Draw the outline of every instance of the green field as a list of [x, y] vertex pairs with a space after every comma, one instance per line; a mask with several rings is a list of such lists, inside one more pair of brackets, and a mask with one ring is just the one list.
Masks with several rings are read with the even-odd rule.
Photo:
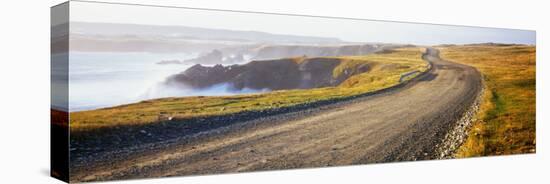
[[428, 69], [428, 65], [421, 58], [425, 48], [412, 47], [396, 49], [388, 52], [372, 54], [361, 56], [329, 57], [342, 61], [333, 71], [333, 77], [337, 77], [347, 70], [353, 70], [359, 65], [368, 65], [370, 71], [352, 76], [343, 82], [339, 86], [310, 89], [290, 90], [282, 90], [259, 94], [238, 95], [230, 96], [201, 96], [174, 98], [167, 98], [144, 101], [137, 103], [102, 109], [88, 111], [74, 112], [70, 114], [70, 121], [71, 131], [83, 131], [101, 128], [109, 128], [121, 126], [153, 124], [166, 117], [175, 120], [198, 117], [229, 114], [245, 111], [255, 111], [296, 105], [331, 99], [337, 99], [365, 93], [390, 87], [398, 84], [401, 74], [412, 71], [424, 71]]
[[484, 77], [485, 89], [477, 119], [469, 132], [469, 136], [465, 143], [460, 147], [456, 156], [461, 157], [514, 154], [535, 152], [536, 144], [535, 140], [536, 128], [536, 61], [536, 48], [532, 46], [504, 45], [474, 45], [470, 46], [460, 46], [440, 47], [442, 58], [456, 62], [476, 67]]

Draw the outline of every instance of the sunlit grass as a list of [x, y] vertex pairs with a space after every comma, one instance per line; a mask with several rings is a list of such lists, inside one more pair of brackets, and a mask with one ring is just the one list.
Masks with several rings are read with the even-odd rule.
[[[340, 64], [335, 68], [333, 74], [337, 76], [347, 69], [352, 70], [358, 65], [368, 65], [370, 68], [368, 72], [352, 76], [338, 86], [312, 89], [296, 90], [280, 90], [267, 93], [227, 96], [201, 96], [174, 98], [167, 98], [152, 100], [110, 108], [78, 112], [70, 113], [71, 131], [76, 131], [107, 127], [112, 127], [130, 125], [149, 124], [158, 122], [160, 117], [170, 117], [174, 119], [181, 119], [206, 116], [230, 114], [245, 111], [256, 111], [290, 106], [324, 100], [342, 98], [382, 89], [398, 84], [400, 76], [403, 73], [415, 70], [422, 71], [427, 69], [426, 62], [422, 60], [421, 56], [424, 49], [414, 47], [397, 49], [391, 52], [358, 56], [328, 57], [340, 60]], [[302, 58], [295, 58], [297, 62], [302, 62]]]
[[536, 111], [535, 71], [536, 65], [535, 59], [536, 48], [532, 46], [488, 46], [479, 45], [475, 46], [457, 46], [440, 48], [442, 58], [476, 67], [484, 76], [485, 88], [480, 109], [477, 118], [469, 132], [469, 136], [465, 143], [459, 149], [457, 156], [462, 157], [527, 153], [535, 151], [536, 121], [535, 117]]

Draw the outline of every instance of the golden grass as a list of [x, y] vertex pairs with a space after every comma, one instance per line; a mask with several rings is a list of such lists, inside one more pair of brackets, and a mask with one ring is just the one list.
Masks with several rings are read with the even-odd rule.
[[514, 154], [535, 152], [536, 120], [536, 96], [535, 59], [536, 48], [532, 46], [496, 46], [477, 45], [473, 46], [459, 46], [441, 47], [441, 56], [445, 59], [475, 67], [483, 74], [485, 87], [479, 112], [469, 132], [469, 137], [459, 149], [456, 156], [461, 157]]
[[[301, 90], [280, 90], [267, 93], [229, 96], [213, 96], [205, 97], [201, 96], [174, 98], [167, 98], [151, 100], [115, 107], [95, 110], [70, 113], [71, 131], [76, 131], [107, 127], [149, 124], [158, 122], [160, 116], [164, 116], [181, 119], [206, 116], [230, 114], [245, 111], [253, 111], [290, 106], [323, 100], [347, 97], [390, 87], [399, 83], [400, 74], [415, 70], [423, 71], [427, 69], [426, 62], [421, 59], [423, 48], [401, 48], [389, 53], [372, 54], [363, 56], [355, 56], [333, 57], [342, 61], [336, 70], [341, 70], [361, 64], [368, 64], [371, 68], [369, 72], [353, 76], [343, 82], [340, 86]], [[296, 58], [296, 62], [300, 62], [300, 58]]]

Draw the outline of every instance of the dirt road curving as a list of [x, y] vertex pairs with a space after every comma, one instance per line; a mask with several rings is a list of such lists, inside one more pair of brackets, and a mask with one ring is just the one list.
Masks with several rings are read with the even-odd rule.
[[217, 133], [146, 151], [120, 160], [73, 169], [71, 180], [76, 181], [100, 180], [217, 173], [296, 168], [345, 165], [431, 159], [436, 158], [436, 146], [475, 100], [481, 89], [481, 78], [479, 72], [471, 67], [441, 60], [436, 49], [429, 49], [425, 59], [431, 62], [433, 67], [429, 73], [412, 81], [401, 88], [370, 96], [358, 98], [350, 102], [321, 107], [313, 111], [297, 112], [268, 120], [259, 120], [246, 124], [231, 127]]

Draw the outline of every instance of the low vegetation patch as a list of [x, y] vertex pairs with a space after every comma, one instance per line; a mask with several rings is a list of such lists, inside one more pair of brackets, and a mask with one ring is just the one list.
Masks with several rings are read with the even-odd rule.
[[[215, 115], [222, 115], [246, 111], [259, 111], [274, 108], [284, 107], [324, 100], [342, 98], [374, 91], [393, 86], [398, 84], [402, 73], [413, 71], [427, 71], [427, 63], [421, 59], [424, 48], [402, 48], [389, 52], [359, 56], [328, 57], [341, 60], [340, 65], [333, 70], [334, 77], [338, 77], [343, 72], [349, 72], [359, 65], [368, 65], [369, 69], [367, 72], [352, 76], [338, 86], [309, 89], [281, 90], [259, 94], [224, 96], [199, 96], [175, 98], [167, 98], [144, 101], [137, 103], [114, 107], [88, 111], [75, 112], [71, 113], [71, 131], [83, 131], [92, 129], [121, 126], [150, 124], [168, 120], [182, 120], [187, 118], [204, 117]], [[298, 58], [296, 62], [300, 62]]]
[[536, 51], [535, 46], [505, 45], [472, 45], [468, 46], [456, 46], [440, 47], [442, 58], [456, 62], [476, 67], [484, 76], [485, 90], [477, 117], [469, 132], [469, 137], [459, 149], [456, 156], [464, 157], [528, 153], [535, 152], [536, 116], [536, 82], [535, 63]]

